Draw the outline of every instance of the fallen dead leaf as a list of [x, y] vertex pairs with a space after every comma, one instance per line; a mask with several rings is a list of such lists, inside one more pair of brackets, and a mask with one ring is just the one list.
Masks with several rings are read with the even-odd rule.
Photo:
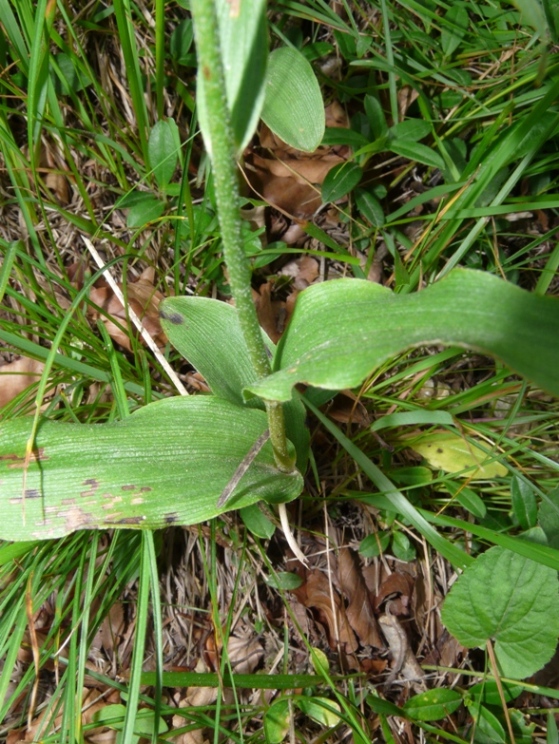
[[348, 548], [340, 548], [338, 555], [338, 574], [341, 590], [348, 600], [346, 611], [347, 618], [350, 625], [362, 644], [383, 649], [384, 645], [381, 639], [371, 600], [360, 567], [357, 563], [355, 553]]
[[277, 343], [285, 328], [286, 324], [286, 315], [285, 302], [272, 299], [272, 292], [273, 286], [271, 282], [266, 282], [259, 287], [258, 290], [252, 289], [253, 299], [255, 304], [259, 322], [261, 326], [273, 342]]
[[352, 653], [356, 651], [359, 645], [354, 633], [351, 628], [339, 594], [331, 591], [327, 576], [320, 570], [312, 570], [307, 573], [305, 583], [292, 592], [299, 602], [312, 611], [317, 622], [324, 626], [328, 637], [328, 642], [331, 648], [335, 649], [338, 645], [343, 646], [346, 653]]
[[261, 662], [264, 656], [264, 650], [259, 640], [252, 630], [248, 629], [245, 633], [237, 631], [234, 635], [230, 636], [228, 644], [228, 655], [233, 671], [238, 674], [250, 674], [254, 672]]
[[[136, 281], [127, 283], [125, 292], [122, 285], [119, 285], [129, 305], [141, 320], [143, 326], [153, 338], [156, 344], [160, 347], [164, 346], [167, 340], [159, 322], [158, 307], [163, 295], [154, 287], [154, 269], [148, 266]], [[90, 316], [94, 321], [100, 316], [111, 338], [130, 352], [132, 348], [130, 338], [132, 327], [129, 323], [126, 311], [110, 287], [106, 286], [93, 287], [89, 296], [91, 302], [103, 309], [110, 317], [117, 319], [116, 324], [93, 308], [88, 311]]]
[[292, 285], [294, 289], [301, 291], [305, 289], [316, 281], [319, 275], [319, 264], [317, 260], [310, 256], [301, 256], [303, 257], [291, 261], [284, 265], [280, 271], [280, 275], [292, 278]]
[[[311, 216], [321, 204], [320, 192], [318, 188], [331, 168], [347, 159], [350, 151], [348, 146], [320, 147], [312, 153], [299, 151], [287, 145], [269, 130], [266, 126], [262, 125], [260, 131], [261, 155], [252, 149], [245, 153], [245, 175], [250, 185], [256, 193], [269, 203], [297, 218], [305, 218]], [[327, 127], [349, 127], [346, 113], [339, 103], [334, 102], [325, 109]]]
[[39, 380], [44, 367], [43, 363], [33, 359], [25, 357], [21, 358], [0, 367], [0, 408], [11, 401], [31, 385]]

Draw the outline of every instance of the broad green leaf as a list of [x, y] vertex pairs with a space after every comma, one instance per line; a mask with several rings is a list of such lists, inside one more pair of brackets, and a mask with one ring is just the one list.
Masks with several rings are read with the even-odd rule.
[[325, 121], [324, 106], [320, 87], [311, 65], [299, 51], [290, 47], [282, 47], [274, 51], [269, 57], [265, 99], [262, 111], [262, 118], [269, 128], [287, 144], [302, 151], [312, 152], [320, 145], [325, 131]]
[[378, 99], [370, 94], [367, 94], [364, 99], [364, 106], [366, 115], [373, 135], [375, 139], [378, 139], [386, 136], [388, 132], [388, 127], [383, 109]]
[[496, 459], [497, 455], [487, 452], [488, 447], [480, 440], [479, 444], [471, 437], [467, 439], [457, 434], [446, 432], [434, 432], [415, 439], [409, 445], [411, 449], [423, 456], [434, 469], [457, 474], [470, 480], [489, 480], [506, 476], [508, 472], [507, 468]]
[[122, 528], [160, 528], [170, 524], [185, 525], [198, 523], [230, 509], [246, 507], [262, 499], [271, 502], [288, 501], [297, 497], [302, 489], [302, 477], [297, 473], [283, 474], [276, 470], [271, 445], [267, 442], [237, 486], [226, 508], [218, 510], [217, 501], [245, 456], [267, 427], [266, 415], [258, 410], [242, 408], [212, 396], [196, 396], [189, 398], [170, 398], [147, 405], [119, 423], [90, 425], [44, 421], [40, 424], [33, 456], [24, 479], [25, 449], [32, 422], [28, 417], [0, 424], [0, 540], [27, 540], [59, 537], [79, 529]]
[[467, 30], [469, 22], [468, 12], [462, 4], [457, 4], [450, 7], [442, 19], [446, 22], [441, 31], [441, 45], [444, 55], [449, 56], [458, 48]]
[[361, 541], [359, 548], [359, 552], [363, 557], [368, 558], [376, 557], [381, 554], [387, 551], [391, 538], [391, 534], [388, 532], [377, 532], [377, 533], [369, 535]]
[[389, 142], [387, 146], [389, 150], [410, 160], [416, 161], [423, 164], [443, 170], [445, 166], [443, 158], [434, 150], [427, 146], [417, 142], [407, 142], [406, 140], [398, 139]]
[[337, 390], [358, 386], [380, 365], [410, 347], [431, 344], [468, 347], [499, 358], [512, 369], [554, 395], [559, 395], [559, 298], [539, 297], [484, 272], [456, 269], [445, 278], [418, 293], [396, 294], [374, 283], [356, 279], [344, 279], [313, 285], [299, 295], [291, 321], [278, 346], [274, 363], [275, 372], [263, 380], [248, 386], [246, 391], [266, 399], [284, 401], [290, 399], [292, 386], [302, 382], [321, 388]]
[[404, 532], [398, 530], [394, 532], [392, 539], [392, 554], [399, 560], [406, 562], [413, 561], [416, 557], [416, 551], [414, 546], [408, 537]]
[[148, 151], [150, 166], [154, 174], [159, 187], [163, 189], [168, 185], [174, 173], [178, 161], [179, 155], [180, 143], [177, 126], [173, 119], [159, 120], [151, 130], [148, 142]]
[[202, 374], [214, 394], [240, 406], [243, 405], [242, 389], [247, 383], [256, 379], [238, 319], [237, 311], [232, 305], [212, 299], [200, 297], [175, 297], [163, 300], [159, 309], [161, 324], [169, 340], [182, 356]]
[[404, 705], [404, 710], [407, 715], [414, 720], [423, 721], [433, 721], [442, 719], [453, 713], [462, 703], [463, 697], [458, 691], [445, 688], [437, 688], [414, 696], [407, 701]]
[[487, 510], [484, 502], [478, 494], [473, 490], [462, 484], [458, 484], [453, 481], [448, 481], [444, 484], [449, 492], [458, 502], [462, 506], [477, 518], [482, 519], [486, 516]]
[[500, 689], [495, 680], [486, 680], [468, 688], [468, 696], [478, 703], [492, 705], [497, 705], [501, 704], [501, 691], [506, 702], [511, 702], [520, 696], [524, 689], [522, 685], [509, 683], [503, 680], [501, 682]]
[[513, 476], [511, 480], [511, 496], [513, 511], [521, 527], [525, 530], [532, 528], [536, 525], [537, 519], [537, 505], [534, 490], [529, 482], [517, 476]]
[[355, 162], [344, 162], [333, 167], [327, 174], [323, 181], [321, 193], [323, 203], [334, 202], [350, 193], [359, 183], [363, 175], [363, 170]]
[[[266, 0], [256, 0], [233, 2], [226, 0], [217, 0], [221, 55], [224, 71], [227, 99], [232, 119], [232, 124], [236, 149], [240, 155], [254, 133], [261, 113], [265, 93], [264, 82], [266, 78], [266, 62], [268, 54], [268, 39], [266, 25]], [[204, 75], [200, 73], [197, 77], [197, 108], [200, 126], [208, 152], [212, 153], [212, 145], [208, 128], [208, 113], [205, 100]]]
[[520, 555], [496, 546], [478, 557], [453, 586], [443, 605], [442, 620], [452, 634], [466, 647], [484, 647], [488, 639], [494, 640], [496, 656], [504, 676], [518, 679], [527, 677], [542, 668], [554, 653], [559, 632], [559, 600], [557, 572]]
[[[240, 406], [244, 405], [242, 392], [243, 388], [257, 379], [253, 369], [241, 329], [236, 309], [226, 303], [208, 298], [190, 297], [166, 298], [160, 305], [161, 324], [172, 344], [203, 376], [214, 394]], [[297, 465], [302, 472], [306, 469], [310, 443], [309, 432], [305, 425], [305, 408], [299, 400], [293, 399], [284, 408], [287, 435], [295, 446], [297, 453]], [[267, 343], [272, 351], [275, 347], [266, 336]]]
[[510, 0], [517, 7], [520, 12], [520, 23], [523, 25], [529, 25], [537, 32], [540, 37], [545, 39], [548, 29], [544, 8], [539, 0]]

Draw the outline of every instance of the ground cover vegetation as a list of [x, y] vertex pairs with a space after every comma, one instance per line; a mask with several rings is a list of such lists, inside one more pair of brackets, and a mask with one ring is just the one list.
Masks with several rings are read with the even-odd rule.
[[559, 334], [557, 196], [557, 10], [553, 2], [402, 2], [217, 0], [92, 3], [0, 1], [0, 256], [0, 664], [0, 732], [5, 741], [157, 742], [407, 741], [556, 742], [559, 533]]

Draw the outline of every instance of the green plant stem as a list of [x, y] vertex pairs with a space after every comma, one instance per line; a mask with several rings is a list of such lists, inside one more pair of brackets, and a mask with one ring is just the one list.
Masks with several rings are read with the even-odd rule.
[[[254, 369], [259, 377], [264, 377], [271, 373], [270, 365], [252, 297], [250, 267], [244, 252], [234, 141], [226, 95], [225, 83], [219, 47], [218, 24], [214, 0], [192, 0], [191, 5], [198, 59], [198, 74], [204, 76], [206, 103], [208, 111], [215, 196], [222, 237], [224, 256], [229, 275], [229, 282], [237, 310], [241, 328]], [[284, 471], [292, 471], [293, 463], [288, 451], [282, 407], [275, 403], [266, 403], [271, 440], [278, 468]]]

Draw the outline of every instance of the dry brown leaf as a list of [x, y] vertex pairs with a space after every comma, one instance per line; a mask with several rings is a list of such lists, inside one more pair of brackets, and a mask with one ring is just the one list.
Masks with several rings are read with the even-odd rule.
[[[350, 150], [347, 146], [327, 147], [320, 147], [312, 153], [302, 152], [287, 145], [263, 124], [260, 130], [260, 145], [267, 151], [267, 155], [260, 155], [251, 150], [245, 154], [246, 176], [252, 188], [269, 203], [298, 218], [305, 218], [313, 214], [321, 204], [320, 192], [318, 188], [331, 168], [347, 159]], [[326, 108], [326, 126], [331, 127], [348, 127], [349, 123], [344, 109], [335, 101]]]
[[301, 291], [316, 281], [319, 275], [319, 264], [317, 260], [310, 256], [303, 256], [300, 258], [289, 262], [281, 269], [279, 273], [284, 276], [289, 276], [292, 280], [292, 285], [294, 289]]
[[412, 595], [414, 586], [414, 579], [407, 573], [393, 571], [382, 583], [375, 599], [376, 610], [380, 608], [387, 598], [391, 598], [391, 613], [398, 616], [409, 615]]
[[365, 407], [355, 394], [348, 390], [338, 394], [329, 406], [327, 410], [329, 417], [338, 422], [344, 424], [353, 424], [365, 427], [369, 426], [371, 422], [370, 417]]
[[285, 302], [272, 299], [272, 290], [273, 286], [271, 282], [267, 282], [259, 287], [258, 290], [252, 290], [253, 297], [260, 325], [274, 343], [277, 343], [282, 334], [286, 324], [286, 317]]
[[[158, 306], [163, 297], [162, 293], [157, 290], [153, 284], [154, 270], [148, 267], [135, 282], [128, 282], [124, 294], [131, 308], [141, 320], [143, 326], [153, 338], [158, 346], [163, 347], [167, 340], [159, 322]], [[117, 320], [118, 324], [113, 322], [104, 316], [100, 316], [111, 338], [129, 351], [131, 351], [130, 335], [133, 327], [128, 323], [127, 313], [120, 301], [109, 286], [93, 287], [89, 296], [91, 301], [100, 307]], [[90, 314], [94, 320], [99, 316], [98, 311], [91, 310]], [[119, 326], [129, 329], [125, 333]], [[118, 286], [123, 290], [122, 284]]]
[[230, 662], [234, 672], [238, 674], [250, 674], [254, 672], [264, 657], [264, 650], [260, 642], [251, 630], [244, 634], [238, 633], [229, 637], [228, 648], [228, 654]]
[[406, 632], [395, 616], [388, 612], [379, 617], [379, 624], [388, 643], [393, 660], [392, 670], [386, 684], [390, 684], [399, 677], [411, 682], [414, 690], [419, 693], [425, 689], [424, 680], [424, 673], [410, 647]]
[[360, 567], [357, 562], [354, 552], [347, 548], [340, 548], [338, 556], [338, 570], [339, 584], [342, 591], [348, 600], [348, 604], [346, 608], [346, 614], [350, 625], [363, 645], [380, 648], [384, 646], [381, 639], [372, 604]]
[[36, 360], [25, 357], [21, 358], [0, 367], [0, 408], [8, 403], [32, 384], [38, 381], [44, 368], [44, 364]]
[[317, 620], [325, 627], [328, 637], [328, 641], [331, 648], [335, 649], [338, 644], [342, 645], [347, 653], [352, 653], [356, 651], [359, 645], [354, 633], [351, 628], [339, 595], [335, 592], [331, 593], [328, 578], [320, 570], [311, 570], [307, 574], [305, 583], [293, 592], [298, 601], [307, 608], [313, 611]]

